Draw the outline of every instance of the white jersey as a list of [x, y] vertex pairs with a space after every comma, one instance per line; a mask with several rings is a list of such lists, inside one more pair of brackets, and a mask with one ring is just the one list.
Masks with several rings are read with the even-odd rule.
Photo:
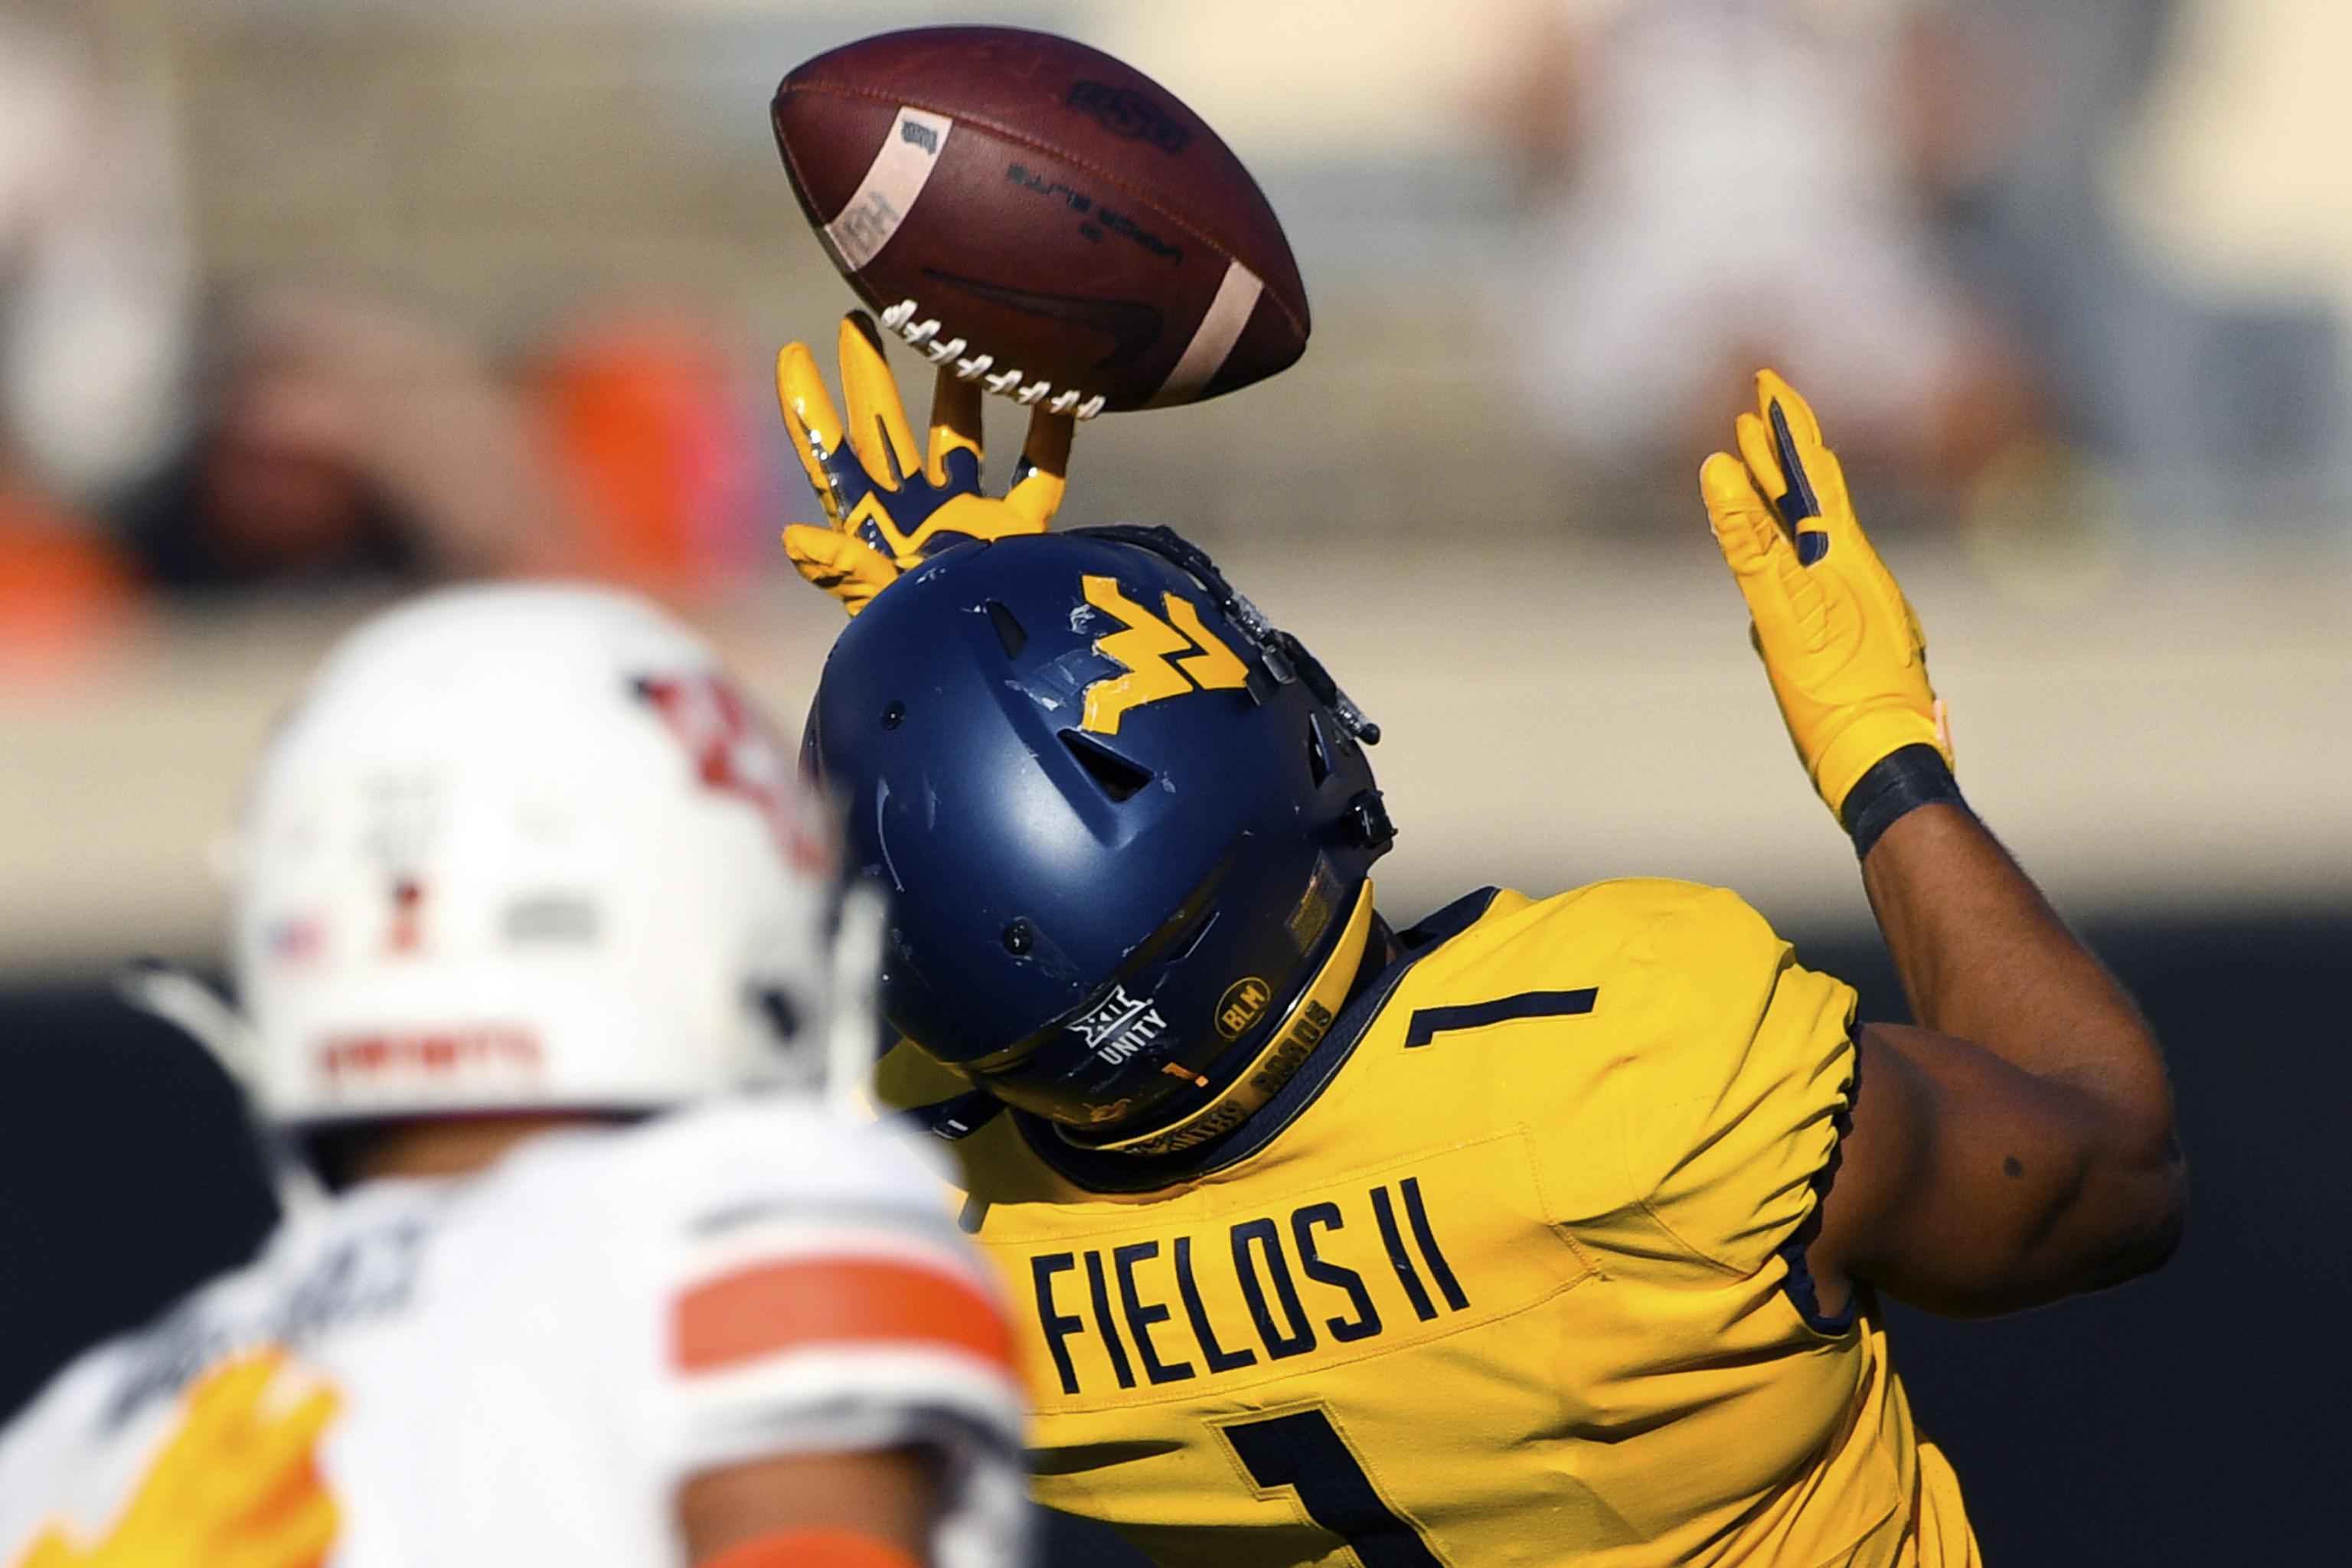
[[98, 1347], [69, 1366], [0, 1438], [0, 1563], [53, 1517], [89, 1529], [110, 1521], [175, 1419], [181, 1390], [225, 1354], [279, 1343], [342, 1394], [342, 1412], [324, 1439], [320, 1468], [343, 1519], [333, 1568], [666, 1567], [685, 1561], [674, 1513], [680, 1483], [700, 1472], [768, 1457], [930, 1442], [947, 1450], [951, 1497], [934, 1551], [940, 1563], [982, 1568], [1020, 1556], [1022, 1404], [994, 1284], [956, 1228], [937, 1173], [891, 1135], [847, 1125], [797, 1100], [763, 1096], [678, 1111], [632, 1128], [565, 1131], [533, 1139], [482, 1174], [457, 1181], [373, 1181], [280, 1226], [253, 1263], [203, 1288], [149, 1326]]

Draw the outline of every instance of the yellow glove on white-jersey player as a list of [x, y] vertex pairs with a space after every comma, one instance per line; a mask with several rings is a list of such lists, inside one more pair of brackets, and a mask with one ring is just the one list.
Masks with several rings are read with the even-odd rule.
[[1922, 629], [1902, 592], [1870, 544], [1852, 507], [1841, 465], [1825, 445], [1812, 410], [1779, 374], [1767, 370], [1757, 376], [1759, 408], [1737, 420], [1738, 456], [1718, 451], [1701, 468], [1701, 485], [1714, 533], [1751, 613], [1754, 638], [1798, 753], [1821, 797], [1852, 831], [1848, 798], [1872, 768], [1907, 746], [1931, 746], [1948, 770], [1953, 761], [1944, 708], [1928, 681]]
[[339, 1407], [332, 1392], [314, 1387], [281, 1410], [272, 1394], [289, 1363], [281, 1352], [264, 1352], [234, 1359], [207, 1373], [189, 1394], [179, 1427], [150, 1465], [112, 1530], [93, 1544], [75, 1546], [61, 1528], [51, 1526], [35, 1542], [16, 1568], [316, 1568], [332, 1546], [340, 1521], [316, 1467], [317, 1440]]
[[830, 527], [794, 524], [783, 531], [785, 551], [802, 575], [843, 601], [853, 616], [877, 593], [932, 549], [955, 537], [987, 539], [1045, 531], [1064, 493], [1073, 419], [1036, 410], [1010, 489], [1001, 500], [982, 494], [982, 390], [943, 365], [935, 385], [928, 457], [919, 449], [873, 321], [864, 312], [852, 312], [841, 323], [837, 350], [848, 419], [845, 427], [807, 344], [792, 342], [779, 355], [776, 373], [780, 405], [796, 452], [826, 511]]

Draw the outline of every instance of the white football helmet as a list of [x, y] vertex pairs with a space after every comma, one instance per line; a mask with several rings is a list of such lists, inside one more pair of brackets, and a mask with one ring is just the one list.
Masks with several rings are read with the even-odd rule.
[[700, 640], [651, 605], [616, 591], [499, 584], [438, 591], [370, 620], [331, 652], [256, 769], [241, 826], [234, 917], [234, 966], [251, 1028], [242, 1072], [264, 1121], [292, 1129], [360, 1119], [540, 1109], [641, 1110], [744, 1086], [818, 1079], [824, 1071], [837, 878], [830, 832], [782, 745]]

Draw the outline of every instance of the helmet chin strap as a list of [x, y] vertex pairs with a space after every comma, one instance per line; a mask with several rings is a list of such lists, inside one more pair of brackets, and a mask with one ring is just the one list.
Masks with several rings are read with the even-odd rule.
[[295, 1140], [259, 1114], [255, 1097], [260, 1058], [250, 1025], [241, 1014], [194, 975], [161, 959], [137, 959], [116, 972], [111, 988], [127, 1005], [174, 1026], [202, 1046], [223, 1068], [238, 1090], [240, 1105], [283, 1213], [290, 1218], [322, 1205], [329, 1200], [326, 1190], [302, 1156]]
[[1080, 1147], [1138, 1155], [1162, 1154], [1191, 1147], [1235, 1128], [1264, 1105], [1294, 1076], [1328, 1030], [1353, 984], [1370, 941], [1373, 921], [1373, 884], [1367, 879], [1328, 958], [1300, 997], [1270, 1035], [1254, 1060], [1211, 1102], [1177, 1121], [1133, 1135], [1080, 1142]]

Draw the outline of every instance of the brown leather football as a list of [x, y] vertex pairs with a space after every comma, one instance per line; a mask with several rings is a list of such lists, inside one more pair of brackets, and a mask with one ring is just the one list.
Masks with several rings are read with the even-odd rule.
[[814, 58], [785, 77], [772, 102], [772, 127], [795, 194], [839, 268], [892, 332], [993, 392], [1076, 416], [1189, 402], [1231, 391], [1281, 371], [1299, 358], [1310, 329], [1307, 301], [1285, 234], [1255, 181], [1205, 121], [1149, 78], [1098, 50], [1051, 35], [999, 26], [937, 26], [878, 35]]

